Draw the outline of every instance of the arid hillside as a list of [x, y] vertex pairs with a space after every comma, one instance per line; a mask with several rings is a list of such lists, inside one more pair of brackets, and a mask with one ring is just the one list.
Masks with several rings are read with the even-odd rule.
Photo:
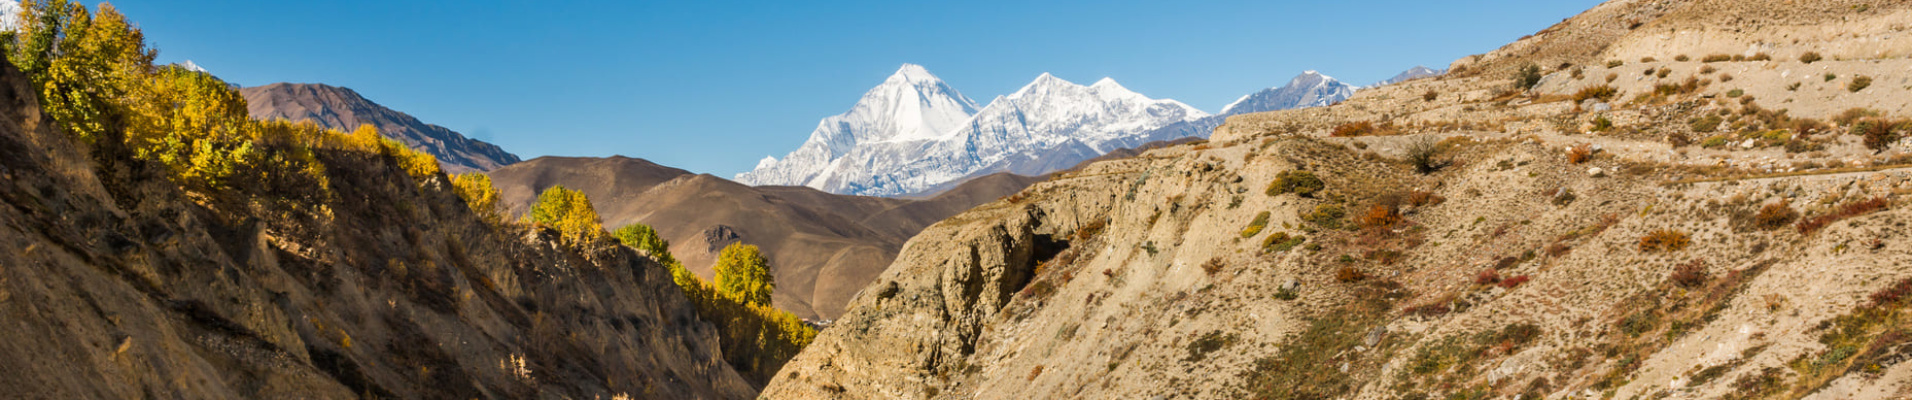
[[763, 395], [778, 399], [1057, 398], [1321, 399], [1570, 398], [1896, 399], [1912, 395], [1912, 249], [1905, 198], [1912, 190], [1911, 54], [1905, 53], [1912, 3], [1876, 1], [1616, 1], [1491, 53], [1456, 61], [1453, 74], [1369, 89], [1333, 107], [1234, 116], [1209, 141], [1153, 150], [1132, 158], [1099, 162], [933, 225], [904, 246], [896, 262], [851, 302], [844, 316], [782, 370]]
[[543, 157], [489, 172], [511, 214], [520, 216], [544, 189], [559, 185], [583, 191], [592, 200], [608, 229], [640, 222], [653, 227], [671, 244], [671, 252], [689, 269], [707, 280], [722, 247], [738, 242], [760, 246], [771, 261], [777, 284], [774, 305], [806, 318], [835, 319], [851, 296], [890, 264], [904, 242], [930, 224], [977, 205], [1020, 191], [1037, 178], [1000, 174], [977, 179], [928, 199], [908, 200], [830, 194], [805, 187], [751, 187], [720, 178], [657, 165], [641, 159]]
[[[290, 142], [260, 140], [246, 151], [307, 155], [310, 167], [292, 175], [246, 169], [232, 179], [264, 178], [253, 186], [187, 191], [174, 182], [166, 164], [135, 156], [123, 128], [112, 125], [85, 140], [59, 130], [18, 70], [0, 65], [0, 211], [0, 310], [6, 325], [0, 336], [0, 386], [9, 398], [345, 399], [350, 398], [751, 398], [756, 391], [721, 358], [713, 328], [700, 320], [664, 268], [620, 245], [575, 246], [558, 243], [553, 232], [487, 223], [471, 211], [433, 165], [430, 176], [415, 179], [392, 154], [326, 147], [286, 150]], [[214, 94], [225, 87], [198, 74], [176, 82], [209, 82]]]

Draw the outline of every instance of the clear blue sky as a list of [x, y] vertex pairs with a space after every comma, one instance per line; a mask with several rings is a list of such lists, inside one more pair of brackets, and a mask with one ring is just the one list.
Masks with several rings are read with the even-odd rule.
[[127, 0], [113, 3], [142, 27], [164, 63], [190, 59], [235, 83], [250, 86], [285, 81], [349, 86], [378, 103], [496, 144], [527, 159], [545, 155], [590, 156], [625, 155], [724, 177], [749, 169], [764, 155], [782, 156], [805, 140], [820, 118], [844, 112], [865, 92], [905, 62], [921, 64], [979, 103], [1015, 90], [1045, 71], [1085, 85], [1106, 75], [1147, 96], [1176, 99], [1211, 112], [1249, 92], [1280, 84], [1301, 71], [1313, 69], [1354, 84], [1370, 84], [1418, 64], [1441, 68], [1454, 59], [1491, 50], [1600, 3], [1594, 0], [1332, 1], [833, 1], [388, 1]]

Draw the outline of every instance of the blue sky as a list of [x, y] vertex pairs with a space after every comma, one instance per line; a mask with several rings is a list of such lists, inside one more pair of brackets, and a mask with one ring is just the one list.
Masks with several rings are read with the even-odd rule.
[[1302, 70], [1316, 70], [1354, 84], [1371, 84], [1418, 64], [1441, 68], [1454, 59], [1491, 50], [1598, 4], [1597, 0], [1329, 1], [833, 1], [388, 1], [127, 0], [113, 3], [140, 25], [164, 62], [192, 60], [228, 80], [249, 86], [285, 81], [349, 86], [376, 102], [501, 146], [527, 159], [545, 155], [586, 156], [625, 155], [724, 177], [749, 169], [766, 154], [780, 157], [803, 142], [820, 118], [846, 111], [861, 95], [905, 62], [921, 64], [979, 103], [1012, 92], [1045, 71], [1085, 85], [1107, 75], [1145, 96], [1177, 99], [1212, 113], [1250, 91], [1282, 84]]

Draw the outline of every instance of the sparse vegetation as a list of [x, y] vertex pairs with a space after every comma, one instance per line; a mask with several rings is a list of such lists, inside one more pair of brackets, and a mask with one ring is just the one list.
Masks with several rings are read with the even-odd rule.
[[1712, 54], [1704, 57], [1701, 61], [1705, 63], [1711, 63], [1731, 61], [1735, 58], [1731, 55], [1725, 54]]
[[1583, 88], [1573, 95], [1574, 102], [1583, 102], [1589, 99], [1597, 99], [1603, 102], [1608, 102], [1620, 95], [1618, 89], [1610, 85], [1599, 85]]
[[1344, 266], [1336, 269], [1334, 278], [1337, 282], [1348, 283], [1358, 282], [1367, 279], [1368, 275], [1364, 272], [1352, 266]]
[[1799, 217], [1799, 213], [1791, 207], [1789, 199], [1763, 206], [1759, 212], [1755, 215], [1755, 223], [1758, 228], [1769, 230], [1781, 228], [1791, 224]]
[[1872, 83], [1872, 78], [1868, 76], [1856, 76], [1849, 82], [1847, 89], [1851, 92], [1857, 93], [1869, 87]]
[[1800, 233], [1809, 235], [1838, 221], [1886, 209], [1889, 203], [1886, 199], [1881, 197], [1844, 204], [1825, 214], [1803, 220], [1797, 224], [1797, 228]]
[[1320, 204], [1313, 211], [1302, 216], [1303, 220], [1323, 228], [1334, 229], [1341, 227], [1342, 222], [1346, 215], [1345, 209], [1339, 205], [1329, 204]]
[[1277, 232], [1267, 237], [1262, 244], [1263, 251], [1269, 253], [1279, 253], [1288, 251], [1304, 243], [1306, 239], [1300, 236], [1292, 236], [1285, 232]]
[[1570, 163], [1577, 164], [1582, 164], [1592, 159], [1593, 151], [1591, 144], [1583, 143], [1570, 148], [1567, 153], [1567, 158]]
[[1212, 276], [1222, 271], [1225, 265], [1220, 257], [1212, 257], [1201, 265], [1201, 269], [1208, 275]]
[[1688, 233], [1667, 229], [1659, 229], [1651, 232], [1640, 239], [1638, 248], [1642, 252], [1677, 252], [1685, 249], [1692, 243]]
[[1335, 137], [1351, 137], [1373, 135], [1377, 130], [1374, 123], [1366, 121], [1361, 121], [1342, 124], [1337, 126], [1332, 130], [1331, 135]]
[[1303, 170], [1289, 170], [1277, 174], [1276, 179], [1270, 183], [1265, 193], [1269, 196], [1277, 196], [1282, 194], [1293, 193], [1303, 197], [1313, 197], [1315, 193], [1325, 189], [1325, 183], [1311, 172]]
[[1249, 225], [1240, 232], [1242, 238], [1249, 238], [1258, 235], [1261, 231], [1265, 229], [1272, 214], [1266, 210], [1256, 215]]
[[1406, 150], [1406, 160], [1418, 173], [1427, 174], [1440, 170], [1452, 164], [1450, 160], [1437, 158], [1442, 148], [1438, 142], [1431, 137], [1423, 137], [1408, 143]]
[[1540, 82], [1543, 77], [1539, 65], [1528, 64], [1518, 69], [1513, 77], [1515, 87], [1521, 90], [1531, 90]]
[[1438, 99], [1439, 93], [1433, 89], [1429, 89], [1423, 93], [1422, 97], [1424, 101], [1428, 102], [1432, 102]]
[[1810, 51], [1804, 53], [1799, 57], [1799, 61], [1803, 63], [1810, 64], [1824, 59], [1819, 53]]
[[1687, 263], [1681, 264], [1675, 267], [1674, 271], [1669, 275], [1668, 280], [1672, 282], [1677, 286], [1690, 289], [1697, 288], [1705, 284], [1709, 276], [1703, 261], [1698, 259], [1694, 259]]

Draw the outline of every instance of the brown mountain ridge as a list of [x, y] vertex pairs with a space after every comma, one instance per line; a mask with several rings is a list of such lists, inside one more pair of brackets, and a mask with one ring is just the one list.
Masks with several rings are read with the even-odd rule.
[[423, 122], [412, 116], [375, 103], [349, 88], [320, 84], [276, 83], [264, 86], [241, 88], [240, 92], [247, 102], [248, 109], [253, 118], [263, 120], [285, 119], [295, 121], [310, 121], [327, 128], [350, 131], [364, 124], [374, 125], [383, 135], [436, 156], [447, 173], [460, 173], [489, 170], [521, 161], [518, 157], [492, 144], [469, 138], [448, 128]]

